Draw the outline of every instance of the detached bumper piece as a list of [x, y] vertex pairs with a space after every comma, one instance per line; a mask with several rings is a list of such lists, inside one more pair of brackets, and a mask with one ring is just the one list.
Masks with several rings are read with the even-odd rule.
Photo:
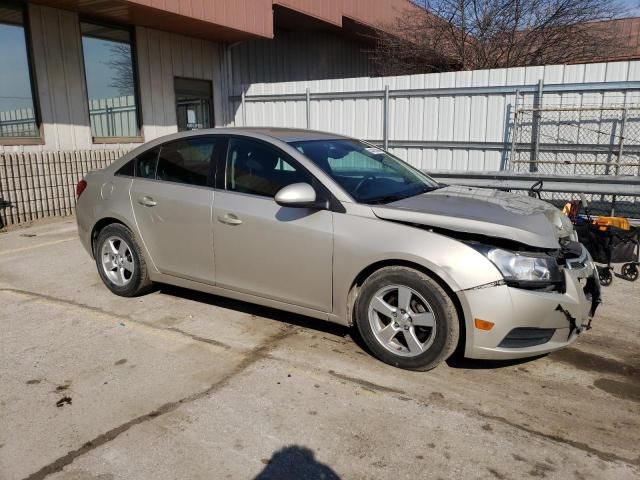
[[551, 339], [556, 331], [556, 329], [550, 328], [534, 328], [523, 327], [512, 329], [497, 347], [506, 348], [525, 348], [545, 344]]

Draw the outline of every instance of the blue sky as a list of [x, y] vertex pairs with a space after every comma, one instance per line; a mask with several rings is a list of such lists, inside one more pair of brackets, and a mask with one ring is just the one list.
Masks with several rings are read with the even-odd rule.
[[105, 40], [87, 37], [83, 37], [83, 45], [85, 68], [89, 98], [93, 99], [110, 98], [120, 96], [120, 92], [117, 88], [110, 86], [114, 81], [115, 71], [108, 63], [113, 54], [111, 48], [114, 42]]
[[27, 61], [23, 29], [20, 27], [4, 24], [0, 24], [0, 65], [7, 66], [11, 68], [0, 68], [0, 84], [2, 88], [0, 91], [0, 111], [10, 110], [22, 108], [32, 108], [31, 93]]
[[640, 0], [622, 0], [622, 2], [621, 2], [624, 6], [630, 10], [629, 14], [636, 16], [640, 16]]

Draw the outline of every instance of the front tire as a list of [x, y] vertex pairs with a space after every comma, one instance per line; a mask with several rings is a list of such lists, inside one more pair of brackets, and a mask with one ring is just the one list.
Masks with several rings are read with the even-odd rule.
[[460, 334], [458, 318], [455, 306], [447, 293], [439, 284], [426, 274], [410, 268], [398, 267], [386, 267], [375, 272], [362, 285], [355, 307], [356, 325], [364, 341], [374, 355], [383, 362], [404, 369], [426, 371], [435, 367], [450, 356], [456, 348]]
[[108, 225], [100, 231], [96, 243], [94, 254], [98, 272], [103, 282], [111, 292], [119, 296], [130, 297], [141, 295], [150, 289], [152, 284], [149, 278], [146, 264], [140, 248], [131, 231], [125, 226], [117, 223]]

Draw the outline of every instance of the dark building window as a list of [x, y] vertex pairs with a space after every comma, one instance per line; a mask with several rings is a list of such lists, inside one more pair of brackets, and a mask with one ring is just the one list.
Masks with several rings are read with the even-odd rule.
[[32, 138], [40, 135], [35, 107], [28, 52], [24, 13], [21, 7], [0, 1], [0, 141], [9, 137]]
[[210, 81], [206, 80], [202, 80], [179, 78], [175, 78], [174, 86], [175, 90], [176, 103], [177, 123], [179, 131], [192, 130], [210, 128], [212, 124], [211, 120], [212, 102], [212, 85]]
[[82, 22], [81, 26], [83, 51], [91, 128], [93, 138], [126, 137], [139, 137], [138, 103], [136, 96], [136, 78], [131, 34], [129, 30]]

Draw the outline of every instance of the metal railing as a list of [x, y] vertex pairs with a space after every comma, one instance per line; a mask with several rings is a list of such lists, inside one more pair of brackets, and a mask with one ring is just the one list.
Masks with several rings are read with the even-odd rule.
[[[607, 216], [612, 214], [633, 219], [636, 223], [640, 221], [640, 176], [615, 176], [611, 175], [593, 176], [570, 176], [533, 173], [497, 172], [488, 172], [450, 171], [434, 170], [427, 173], [442, 183], [480, 188], [489, 188], [528, 194], [536, 183], [541, 181], [540, 189], [540, 197], [560, 208], [569, 201], [582, 199], [580, 194], [584, 194], [590, 203], [590, 212], [594, 215], [603, 215]], [[614, 204], [614, 212], [610, 210]]]
[[[94, 99], [89, 102], [89, 118], [93, 137], [133, 137], [138, 135], [138, 126], [135, 100], [134, 96], [123, 96], [110, 98]], [[32, 109], [17, 109], [19, 110], [0, 111], [0, 137], [36, 137], [40, 134], [36, 121], [35, 115]]]

